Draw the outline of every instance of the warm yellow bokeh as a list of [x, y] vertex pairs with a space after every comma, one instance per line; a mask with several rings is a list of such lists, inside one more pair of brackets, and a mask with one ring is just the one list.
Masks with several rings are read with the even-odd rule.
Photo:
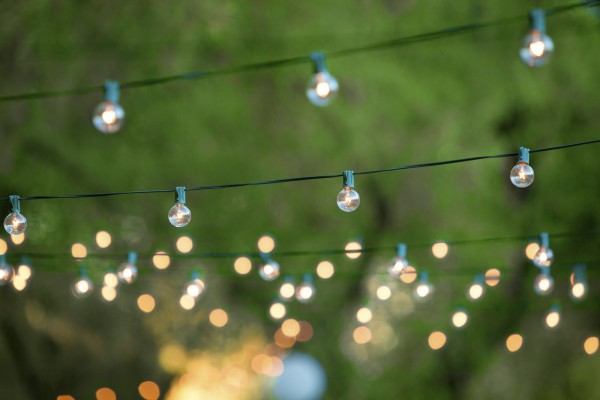
[[20, 264], [17, 268], [17, 275], [24, 279], [24, 280], [28, 280], [32, 275], [32, 270], [30, 266], [26, 264]]
[[18, 245], [22, 244], [25, 240], [25, 233], [21, 233], [16, 235], [11, 235], [10, 237], [13, 244]]
[[18, 274], [14, 276], [12, 282], [11, 282], [13, 286], [17, 291], [21, 291], [25, 289], [28, 281]]
[[193, 309], [195, 305], [195, 298], [187, 294], [183, 294], [185, 295], [182, 295], [179, 302], [181, 307], [185, 310], [189, 310]]
[[539, 249], [539, 244], [536, 242], [531, 242], [526, 246], [525, 253], [527, 258], [531, 260], [534, 258]]
[[316, 270], [317, 276], [322, 279], [329, 279], [334, 275], [335, 271], [334, 265], [331, 262], [327, 261], [321, 261], [317, 266]]
[[555, 327], [559, 324], [560, 320], [560, 313], [556, 311], [552, 311], [547, 314], [545, 320], [546, 325], [550, 328], [554, 328]]
[[146, 381], [141, 383], [138, 387], [138, 391], [141, 397], [146, 400], [158, 400], [160, 396], [160, 391], [159, 386], [154, 382], [150, 381]]
[[269, 313], [272, 318], [277, 320], [281, 319], [285, 316], [287, 311], [285, 306], [284, 304], [279, 302], [276, 302], [271, 305], [269, 309]]
[[105, 301], [110, 302], [114, 300], [117, 296], [117, 293], [114, 287], [104, 286], [101, 291], [102, 296]]
[[444, 242], [437, 242], [432, 245], [432, 253], [436, 258], [441, 259], [445, 258], [447, 255], [449, 250], [449, 246]]
[[112, 389], [108, 388], [104, 387], [106, 388], [101, 388], [96, 391], [96, 400], [116, 400], [117, 398], [115, 393]]
[[513, 334], [508, 337], [506, 341], [506, 345], [507, 349], [511, 352], [515, 352], [519, 350], [522, 347], [523, 343], [523, 338], [521, 335], [517, 334]]
[[493, 287], [499, 284], [500, 280], [501, 272], [496, 268], [489, 268], [485, 273], [485, 282], [488, 286]]
[[300, 330], [300, 325], [298, 321], [294, 319], [287, 319], [282, 323], [281, 328], [283, 334], [289, 337], [295, 337], [299, 334]]
[[170, 258], [168, 254], [166, 252], [162, 251], [157, 251], [154, 255], [152, 259], [153, 264], [157, 269], [162, 270], [163, 270], [169, 267], [170, 263]]
[[354, 341], [358, 344], [365, 344], [371, 341], [372, 337], [372, 333], [370, 329], [368, 327], [364, 326], [358, 326], [353, 332], [353, 337]]
[[87, 255], [87, 249], [83, 244], [79, 243], [74, 243], [71, 247], [71, 253], [73, 258], [80, 259], [85, 258]]
[[184, 253], [189, 253], [193, 248], [193, 241], [190, 237], [186, 236], [182, 236], [177, 239], [176, 243], [176, 247], [179, 252]]
[[428, 343], [429, 347], [433, 350], [438, 350], [444, 347], [446, 343], [447, 340], [446, 336], [443, 332], [439, 331], [434, 331], [429, 335], [428, 339]]
[[0, 238], [0, 255], [5, 255], [8, 249], [8, 245], [6, 241]]
[[584, 343], [584, 350], [588, 355], [592, 355], [596, 353], [598, 350], [600, 344], [599, 339], [598, 337], [594, 336], [587, 338]]
[[376, 295], [378, 299], [383, 301], [387, 300], [392, 296], [392, 292], [390, 287], [386, 285], [382, 285], [377, 288]]
[[106, 248], [110, 246], [112, 242], [112, 239], [110, 234], [106, 231], [100, 231], [98, 232], [97, 232], [95, 237], [96, 243], [99, 248]]
[[235, 272], [241, 275], [245, 275], [251, 272], [252, 266], [251, 260], [249, 258], [245, 257], [240, 257], [235, 260], [234, 265]]
[[468, 314], [464, 311], [460, 310], [455, 312], [452, 316], [452, 324], [457, 328], [461, 328], [465, 326], [467, 324], [468, 320]]
[[154, 297], [148, 294], [143, 294], [139, 296], [137, 300], [137, 304], [140, 310], [145, 313], [149, 313], [151, 312], [155, 309], [156, 303]]
[[356, 316], [357, 320], [362, 323], [367, 323], [371, 321], [372, 317], [372, 311], [367, 307], [362, 307], [357, 311]]
[[265, 253], [269, 253], [273, 251], [275, 247], [275, 243], [274, 238], [268, 235], [265, 235], [260, 238], [259, 239], [257, 245], [260, 252]]
[[417, 278], [417, 273], [416, 268], [410, 265], [408, 265], [400, 276], [400, 280], [404, 283], [409, 284], [414, 282]]
[[224, 327], [228, 322], [228, 316], [227, 312], [222, 309], [218, 308], [211, 311], [209, 315], [209, 320], [211, 324], [218, 328]]
[[346, 255], [349, 259], [356, 259], [360, 257], [362, 253], [357, 250], [362, 250], [362, 244], [358, 242], [354, 241], [350, 242], [348, 242], [345, 247]]

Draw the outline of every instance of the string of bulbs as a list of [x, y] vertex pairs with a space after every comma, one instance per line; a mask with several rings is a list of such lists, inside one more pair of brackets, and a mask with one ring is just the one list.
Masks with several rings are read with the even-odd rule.
[[[125, 120], [125, 112], [119, 101], [121, 88], [128, 89], [151, 86], [182, 80], [194, 80], [220, 75], [241, 73], [310, 62], [313, 68], [313, 74], [307, 83], [306, 94], [309, 101], [316, 106], [321, 107], [328, 106], [338, 94], [340, 86], [337, 80], [329, 71], [326, 65], [326, 57], [341, 57], [378, 50], [399, 47], [411, 44], [429, 41], [471, 32], [495, 26], [521, 22], [525, 18], [521, 15], [493, 20], [484, 23], [472, 23], [365, 45], [326, 52], [317, 51], [307, 55], [205, 71], [195, 71], [168, 76], [120, 83], [114, 80], [106, 80], [104, 85], [76, 88], [56, 91], [46, 91], [0, 96], [0, 102], [16, 101], [85, 94], [104, 91], [104, 100], [94, 108], [92, 119], [93, 124], [101, 133], [114, 134], [123, 127]], [[600, 5], [600, 0], [585, 0], [577, 3], [561, 5], [551, 8], [530, 10], [529, 14], [530, 30], [524, 38], [519, 51], [520, 59], [529, 67], [540, 67], [548, 63], [554, 50], [554, 43], [546, 33], [546, 17], [563, 13], [574, 9], [596, 7]]]

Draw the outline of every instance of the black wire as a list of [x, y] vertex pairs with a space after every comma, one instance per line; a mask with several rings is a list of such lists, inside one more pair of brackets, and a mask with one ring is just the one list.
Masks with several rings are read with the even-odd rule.
[[[342, 177], [344, 174], [336, 174], [309, 176], [252, 182], [205, 186], [189, 187], [185, 191], [215, 190], [235, 188], [240, 187], [268, 185], [304, 181], [332, 179]], [[518, 152], [481, 156], [442, 161], [408, 165], [383, 169], [360, 171], [354, 172], [354, 175], [364, 175], [419, 168], [432, 167], [488, 159], [492, 159], [512, 157], [518, 156]], [[121, 195], [151, 194], [158, 193], [173, 193], [176, 189], [160, 189], [156, 190], [144, 190], [112, 192], [47, 196], [28, 196], [20, 197], [20, 200], [71, 199], [116, 196]], [[587, 141], [530, 150], [530, 153], [534, 153], [550, 151], [600, 143], [600, 139], [595, 139]], [[9, 197], [5, 197], [4, 200], [9, 200]]]
[[[341, 57], [355, 54], [401, 46], [443, 38], [496, 26], [510, 24], [522, 21], [530, 17], [521, 15], [493, 20], [483, 23], [474, 23], [452, 27], [435, 31], [360, 46], [327, 52], [328, 57]], [[128, 89], [150, 86], [182, 80], [199, 79], [211, 76], [226, 75], [298, 64], [310, 61], [310, 56], [306, 55], [289, 58], [204, 71], [195, 71], [168, 76], [125, 82], [121, 83], [121, 88]], [[27, 93], [0, 96], [0, 102], [38, 99], [63, 96], [79, 95], [93, 93], [102, 93], [104, 89], [103, 84], [94, 86], [62, 90]], [[578, 8], [600, 6], [600, 0], [589, 0], [545, 9], [547, 16], [555, 15]]]

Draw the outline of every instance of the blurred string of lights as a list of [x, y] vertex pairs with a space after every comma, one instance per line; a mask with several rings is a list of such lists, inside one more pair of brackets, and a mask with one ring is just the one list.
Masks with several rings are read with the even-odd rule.
[[27, 196], [11, 195], [6, 198], [10, 202], [12, 210], [6, 217], [4, 221], [4, 228], [11, 235], [19, 235], [24, 233], [27, 227], [27, 219], [21, 212], [21, 201], [92, 198], [127, 195], [144, 195], [162, 193], [175, 193], [175, 203], [168, 212], [168, 220], [174, 226], [180, 228], [188, 225], [192, 217], [191, 211], [186, 205], [186, 192], [194, 191], [219, 190], [253, 186], [259, 186], [338, 178], [342, 178], [342, 189], [337, 196], [336, 201], [339, 209], [345, 212], [355, 211], [360, 206], [360, 196], [355, 189], [355, 176], [366, 175], [413, 169], [424, 168], [470, 162], [479, 160], [518, 157], [516, 165], [511, 169], [509, 176], [513, 185], [519, 188], [527, 188], [534, 182], [534, 171], [530, 164], [530, 154], [550, 151], [554, 151], [590, 145], [600, 143], [600, 139], [586, 141], [542, 148], [532, 149], [520, 147], [518, 152], [479, 156], [417, 164], [412, 164], [376, 170], [354, 171], [347, 170], [340, 174], [308, 176], [262, 181], [191, 187], [178, 187], [174, 189], [144, 190], [45, 196]]
[[[104, 99], [94, 110], [92, 120], [94, 126], [100, 131], [107, 134], [114, 134], [121, 129], [125, 121], [125, 112], [119, 101], [120, 89], [132, 89], [168, 83], [173, 81], [202, 79], [214, 76], [235, 74], [305, 63], [312, 63], [313, 73], [307, 84], [306, 95], [311, 103], [320, 107], [326, 106], [337, 96], [340, 86], [337, 80], [328, 70], [326, 64], [326, 57], [335, 58], [415, 44], [473, 32], [486, 28], [524, 22], [524, 15], [501, 18], [481, 23], [476, 22], [424, 33], [353, 47], [324, 52], [318, 51], [307, 55], [256, 63], [203, 71], [196, 71], [161, 77], [120, 83], [113, 80], [107, 80], [101, 85], [54, 91], [41, 91], [29, 93], [0, 96], [0, 102], [36, 99], [52, 97], [78, 95], [104, 91]], [[528, 14], [530, 28], [522, 43], [519, 53], [521, 60], [530, 67], [539, 67], [546, 64], [554, 51], [554, 43], [546, 33], [546, 16], [552, 16], [580, 8], [588, 8], [594, 12], [600, 4], [600, 0], [585, 0], [579, 2], [543, 9], [532, 9]]]

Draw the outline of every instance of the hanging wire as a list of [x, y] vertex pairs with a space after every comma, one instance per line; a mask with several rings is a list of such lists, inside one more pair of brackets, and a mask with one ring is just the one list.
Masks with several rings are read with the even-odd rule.
[[[523, 22], [529, 19], [529, 14], [510, 17], [501, 18], [481, 23], [472, 23], [414, 35], [373, 43], [365, 45], [330, 51], [325, 53], [329, 58], [346, 56], [373, 51], [400, 47], [416, 43], [425, 42], [467, 33], [491, 27], [513, 24], [519, 22]], [[300, 56], [257, 63], [247, 64], [203, 71], [195, 71], [154, 78], [124, 82], [120, 85], [122, 89], [132, 89], [157, 85], [182, 80], [195, 80], [212, 76], [227, 75], [312, 62], [309, 54]], [[80, 95], [92, 93], [103, 93], [104, 85], [93, 86], [51, 91], [44, 91], [0, 96], [0, 102], [4, 102], [39, 99], [55, 97]], [[600, 0], [589, 0], [552, 7], [545, 9], [546, 15], [551, 16], [556, 15], [576, 9], [600, 6]]]

